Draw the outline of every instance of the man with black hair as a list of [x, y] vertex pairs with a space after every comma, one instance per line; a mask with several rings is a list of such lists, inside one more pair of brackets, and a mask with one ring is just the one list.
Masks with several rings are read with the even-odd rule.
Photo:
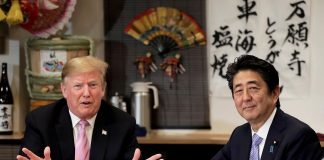
[[313, 129], [301, 121], [283, 112], [280, 108], [279, 96], [280, 92], [278, 71], [273, 66], [266, 61], [251, 55], [242, 55], [236, 59], [234, 63], [232, 63], [228, 66], [226, 75], [228, 83], [237, 111], [248, 122], [235, 128], [228, 142], [211, 160], [222, 160], [226, 159], [231, 160], [320, 160], [322, 156], [322, 150], [317, 136]]

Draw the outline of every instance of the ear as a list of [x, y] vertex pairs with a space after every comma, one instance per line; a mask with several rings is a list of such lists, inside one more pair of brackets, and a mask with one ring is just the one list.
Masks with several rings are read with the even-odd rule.
[[66, 85], [65, 87], [64, 82], [61, 82], [60, 86], [62, 94], [63, 94], [63, 95], [65, 99], [67, 94], [66, 91]]
[[281, 92], [280, 89], [279, 85], [277, 86], [276, 87], [273, 92], [273, 99], [275, 103], [276, 103], [279, 98], [280, 92]]
[[103, 91], [104, 93], [106, 91], [107, 83], [105, 80], [103, 83], [103, 89], [102, 87]]
[[103, 86], [102, 91], [102, 99], [104, 97], [106, 93], [106, 89], [107, 85], [106, 81], [105, 80], [103, 84], [102, 88]]

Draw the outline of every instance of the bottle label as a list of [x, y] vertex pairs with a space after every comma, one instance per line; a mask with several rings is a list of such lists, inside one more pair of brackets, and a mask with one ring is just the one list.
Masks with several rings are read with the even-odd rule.
[[11, 104], [0, 104], [0, 133], [3, 132], [8, 132], [13, 131], [12, 112], [13, 105]]

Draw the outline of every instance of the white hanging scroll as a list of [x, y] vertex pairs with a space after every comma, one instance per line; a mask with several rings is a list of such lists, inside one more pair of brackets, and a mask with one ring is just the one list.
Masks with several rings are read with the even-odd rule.
[[266, 60], [274, 65], [279, 72], [280, 80], [280, 84], [284, 88], [280, 97], [293, 98], [307, 97], [309, 90], [310, 74], [310, 46], [309, 42], [310, 22], [310, 0], [225, 0], [207, 0], [207, 18], [208, 54], [209, 84], [211, 96], [222, 97], [230, 97], [231, 95], [225, 76], [228, 64], [233, 62], [235, 58], [243, 54], [251, 54]]

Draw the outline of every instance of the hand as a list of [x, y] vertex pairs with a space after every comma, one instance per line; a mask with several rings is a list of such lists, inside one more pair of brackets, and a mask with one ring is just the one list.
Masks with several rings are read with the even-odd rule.
[[[139, 160], [141, 156], [141, 152], [140, 149], [137, 148], [135, 151], [134, 155], [132, 160]], [[163, 156], [160, 154], [156, 154], [147, 159], [148, 160], [164, 160], [160, 158]]]
[[25, 148], [22, 149], [22, 150], [28, 157], [29, 158], [19, 155], [17, 156], [17, 160], [51, 160], [50, 153], [50, 147], [46, 146], [48, 147], [45, 147], [44, 152], [44, 158], [39, 157], [31, 151], [29, 149]]

